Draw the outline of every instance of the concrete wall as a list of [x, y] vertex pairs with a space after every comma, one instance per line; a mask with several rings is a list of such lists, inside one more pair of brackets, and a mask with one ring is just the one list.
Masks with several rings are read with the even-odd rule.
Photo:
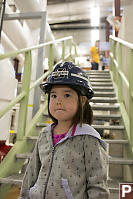
[[[89, 29], [84, 29], [80, 30], [78, 29], [76, 30], [63, 30], [53, 31], [53, 33], [55, 37], [56, 38], [60, 38], [66, 36], [71, 36], [69, 35], [73, 36], [74, 42], [78, 44], [82, 42], [86, 42], [90, 43], [91, 41], [91, 30]], [[100, 39], [101, 41], [105, 41], [105, 29], [101, 29], [100, 32]]]
[[[84, 29], [80, 30], [79, 29], [75, 30], [64, 30], [52, 31], [55, 37], [55, 39], [57, 39], [68, 36], [73, 36], [73, 40], [78, 46], [81, 53], [82, 51], [82, 53], [87, 55], [88, 53], [89, 55], [89, 51], [91, 44], [92, 46], [91, 39], [91, 30], [89, 29]], [[105, 29], [101, 29], [100, 31], [99, 38], [101, 42], [105, 42], [106, 39], [105, 34]]]

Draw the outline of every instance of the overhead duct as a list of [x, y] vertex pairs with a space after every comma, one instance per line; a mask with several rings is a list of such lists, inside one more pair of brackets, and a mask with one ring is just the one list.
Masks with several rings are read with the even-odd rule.
[[[14, 0], [14, 2], [17, 8], [22, 12], [35, 12], [44, 11], [46, 10], [47, 0], [27, 0], [29, 1], [25, 0], [21, 1], [19, 0]], [[32, 20], [27, 20], [26, 22], [30, 28], [31, 29], [35, 29], [39, 27], [40, 27], [40, 20], [35, 20], [36, 19]]]
[[[26, 32], [22, 26], [19, 21], [15, 20], [10, 20], [12, 21], [4, 21], [3, 26], [3, 30], [5, 33], [10, 39], [18, 49], [24, 48], [27, 47], [28, 38]], [[12, 11], [8, 5], [6, 5], [5, 13], [7, 14], [11, 14], [12, 12]]]
[[[17, 49], [17, 48], [11, 41], [4, 32], [2, 32], [2, 36], [1, 41], [2, 46], [4, 46], [5, 52], [10, 51], [16, 51]], [[23, 65], [24, 63], [24, 56], [22, 55], [16, 55], [16, 56], [19, 60], [20, 61], [20, 65]]]
[[[25, 0], [22, 1], [18, 0], [14, 0], [16, 6], [20, 11], [21, 12], [31, 12], [44, 11], [46, 10], [47, 0], [27, 0], [29, 1]], [[53, 41], [55, 40], [54, 35], [53, 35], [49, 25], [46, 21], [46, 42], [49, 41]], [[38, 22], [39, 20], [38, 21], [34, 19], [35, 20], [26, 20], [26, 22], [31, 30], [32, 29], [34, 28], [32, 27], [40, 28], [40, 23]], [[56, 44], [54, 44], [54, 55], [57, 60], [59, 60], [61, 56], [60, 55], [58, 48]], [[44, 51], [47, 52], [48, 52], [48, 50]], [[47, 58], [47, 54], [46, 52], [46, 56]]]

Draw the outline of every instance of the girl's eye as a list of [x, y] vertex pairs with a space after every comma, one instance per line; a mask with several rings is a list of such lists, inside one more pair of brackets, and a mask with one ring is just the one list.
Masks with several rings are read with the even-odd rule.
[[56, 98], [56, 96], [57, 95], [53, 94], [52, 93], [51, 98]]
[[66, 99], [67, 98], [70, 97], [70, 94], [65, 94]]

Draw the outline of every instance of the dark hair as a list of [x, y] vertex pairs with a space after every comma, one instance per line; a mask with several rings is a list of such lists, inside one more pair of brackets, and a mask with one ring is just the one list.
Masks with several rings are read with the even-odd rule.
[[[89, 101], [86, 97], [86, 101], [84, 105], [82, 107], [81, 99], [81, 95], [82, 97], [80, 90], [82, 89], [76, 86], [71, 85], [67, 85], [71, 88], [75, 91], [76, 91], [76, 92], [78, 96], [78, 110], [73, 119], [73, 123], [72, 121], [73, 124], [78, 124], [79, 122], [81, 127], [83, 123], [91, 125], [93, 121], [93, 112], [91, 107], [89, 103]], [[50, 95], [50, 91], [48, 94], [48, 113], [50, 118], [51, 118], [54, 123], [58, 124], [58, 120], [52, 116], [49, 110]]]

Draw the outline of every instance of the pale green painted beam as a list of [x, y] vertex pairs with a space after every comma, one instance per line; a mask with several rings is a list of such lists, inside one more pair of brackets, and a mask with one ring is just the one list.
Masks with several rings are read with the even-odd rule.
[[52, 71], [54, 63], [54, 52], [53, 45], [52, 43], [49, 47], [49, 70]]
[[129, 111], [130, 125], [130, 139], [132, 147], [132, 152], [133, 150], [133, 95], [132, 97], [133, 89], [133, 50], [132, 48], [130, 56], [129, 71]]
[[22, 86], [22, 92], [25, 91], [26, 93], [26, 95], [20, 103], [19, 115], [18, 124], [17, 136], [17, 140], [21, 140], [23, 137], [24, 135], [25, 137], [25, 132], [27, 120], [28, 103], [29, 99], [30, 84], [31, 78], [31, 74], [32, 62], [31, 51], [28, 51], [25, 55], [24, 72]]
[[123, 102], [123, 82], [122, 84], [123, 81], [121, 76], [119, 72], [120, 71], [122, 71], [122, 44], [119, 43], [118, 50], [118, 68], [117, 72], [118, 76], [118, 100], [119, 102]]
[[72, 61], [72, 40], [68, 41], [70, 42], [69, 45], [69, 50], [70, 56], [69, 57], [69, 61]]
[[64, 40], [71, 40], [72, 38], [72, 36], [67, 36], [69, 37], [66, 37], [52, 41], [46, 42], [42, 44], [37, 45], [32, 47], [26, 48], [16, 51], [12, 51], [4, 54], [0, 54], [0, 60], [7, 58], [13, 57], [19, 54], [25, 53], [29, 51], [35, 50], [49, 45], [62, 42]]
[[[111, 46], [110, 53], [110, 60], [111, 58], [110, 67], [112, 72], [115, 85], [115, 89], [117, 93], [118, 99], [120, 104], [120, 108], [123, 120], [128, 138], [131, 145], [131, 149], [133, 153], [133, 95], [132, 97], [133, 91], [133, 50], [133, 44], [127, 42], [115, 37], [111, 36], [110, 37]], [[129, 66], [127, 65], [126, 67], [128, 68], [129, 74], [128, 73], [129, 81], [125, 76], [125, 75], [122, 70], [122, 59], [123, 61], [122, 52], [122, 47], [125, 46], [129, 48], [131, 52], [131, 56]], [[123, 83], [129, 91], [129, 115], [125, 107], [125, 105], [123, 97]], [[119, 48], [117, 52], [118, 57], [118, 61], [117, 63], [116, 56], [116, 43], [118, 43], [119, 47]]]
[[65, 57], [65, 41], [62, 41], [62, 61], [64, 61]]

